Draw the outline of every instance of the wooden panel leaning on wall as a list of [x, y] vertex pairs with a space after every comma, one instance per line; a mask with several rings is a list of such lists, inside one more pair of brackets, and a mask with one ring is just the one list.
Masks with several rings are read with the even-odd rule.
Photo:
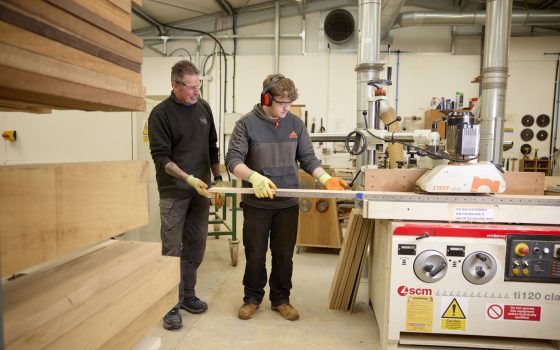
[[8, 276], [30, 267], [103, 241], [129, 230], [148, 224], [148, 199], [147, 186], [148, 163], [144, 161], [119, 161], [111, 162], [5, 166], [0, 167], [0, 240], [2, 276]]

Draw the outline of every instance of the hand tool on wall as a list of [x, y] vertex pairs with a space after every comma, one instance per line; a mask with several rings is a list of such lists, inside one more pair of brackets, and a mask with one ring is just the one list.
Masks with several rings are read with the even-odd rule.
[[512, 164], [511, 171], [516, 171], [516, 167], [515, 169], [517, 158], [511, 158]]
[[311, 133], [314, 133], [315, 131], [315, 122], [316, 118], [314, 116], [313, 119], [311, 127]]

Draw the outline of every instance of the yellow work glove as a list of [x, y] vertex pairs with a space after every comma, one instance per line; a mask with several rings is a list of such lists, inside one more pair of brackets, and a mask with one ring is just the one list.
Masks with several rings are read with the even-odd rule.
[[328, 174], [324, 172], [318, 179], [321, 184], [328, 190], [344, 190], [349, 186], [347, 182], [338, 177], [332, 177]]
[[196, 190], [199, 194], [204, 196], [208, 198], [211, 198], [211, 196], [206, 190], [208, 187], [206, 183], [192, 175], [188, 175], [186, 182]]
[[252, 183], [255, 194], [257, 198], [263, 198], [267, 197], [273, 200], [274, 196], [274, 192], [271, 190], [277, 190], [276, 186], [271, 180], [255, 171], [249, 176], [248, 181]]
[[[225, 194], [223, 193], [216, 193], [214, 196], [214, 203], [216, 210], [220, 209], [223, 205], [225, 201]], [[224, 187], [224, 184], [222, 180], [215, 180], [214, 187]]]

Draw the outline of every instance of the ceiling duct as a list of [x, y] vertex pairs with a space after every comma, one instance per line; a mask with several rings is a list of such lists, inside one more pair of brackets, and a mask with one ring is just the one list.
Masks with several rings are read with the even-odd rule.
[[[454, 11], [446, 12], [437, 12], [405, 12], [400, 14], [395, 22], [395, 27], [404, 27], [424, 25], [466, 26], [485, 25], [486, 21], [486, 12], [481, 11], [471, 12], [458, 12]], [[558, 25], [560, 22], [560, 11], [547, 10], [545, 11], [514, 11], [511, 15], [511, 21], [512, 25], [523, 25], [527, 26], [534, 25]]]
[[328, 13], [324, 21], [323, 26], [325, 35], [328, 40], [333, 43], [338, 44], [342, 44], [346, 42], [351, 39], [354, 34], [355, 30], [355, 21], [353, 15], [349, 11], [342, 9], [337, 9]]

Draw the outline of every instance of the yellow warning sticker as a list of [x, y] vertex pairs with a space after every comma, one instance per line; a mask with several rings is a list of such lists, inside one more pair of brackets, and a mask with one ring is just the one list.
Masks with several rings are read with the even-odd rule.
[[144, 121], [143, 130], [142, 135], [143, 133], [143, 141], [144, 143], [148, 143], [149, 142], [148, 127], [148, 122], [146, 121]]
[[409, 295], [407, 299], [406, 316], [406, 331], [427, 332], [432, 332], [433, 316], [433, 296], [413, 296]]
[[457, 299], [458, 298], [453, 298], [450, 303], [446, 298], [442, 298], [442, 307], [448, 305], [443, 312], [441, 317], [440, 326], [441, 330], [445, 330], [466, 331], [466, 315]]

